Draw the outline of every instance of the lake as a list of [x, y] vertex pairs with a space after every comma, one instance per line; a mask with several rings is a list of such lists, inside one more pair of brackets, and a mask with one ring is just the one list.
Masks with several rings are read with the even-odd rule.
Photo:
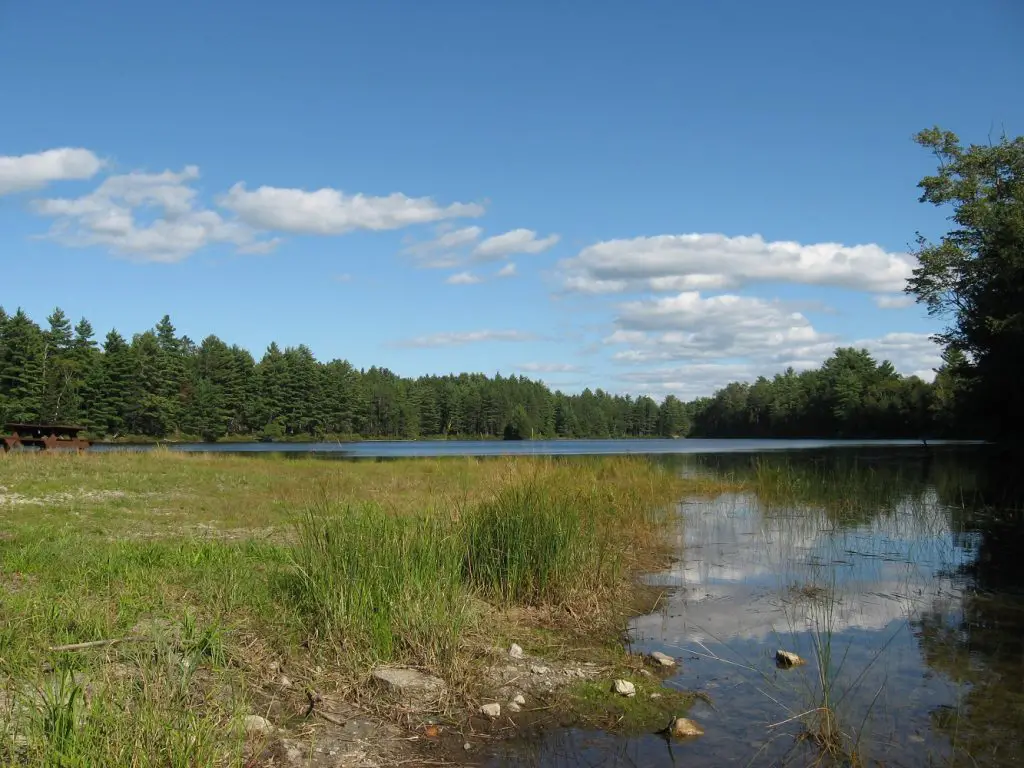
[[[470, 441], [466, 440], [319, 442], [272, 442], [172, 443], [164, 444], [169, 450], [193, 452], [312, 454], [335, 456], [341, 458], [377, 458], [516, 455], [583, 455], [748, 453], [768, 451], [863, 447], [922, 447], [921, 440], [806, 440], [720, 439], [609, 439], [597, 440]], [[135, 444], [96, 444], [90, 451], [126, 450], [150, 450], [155, 446]], [[928, 445], [948, 444], [939, 440]]]
[[[705, 737], [674, 743], [656, 734], [618, 736], [580, 728], [557, 728], [531, 740], [503, 746], [487, 765], [585, 766], [860, 765], [1024, 765], [1024, 529], [1019, 465], [1009, 467], [981, 449], [888, 450], [864, 446], [851, 450], [672, 457], [681, 471], [721, 473], [747, 480], [757, 491], [683, 501], [674, 535], [675, 565], [648, 578], [666, 591], [659, 611], [633, 620], [629, 634], [637, 652], [662, 651], [679, 659], [681, 668], [666, 685], [707, 694], [689, 714], [707, 729]], [[788, 671], [776, 667], [773, 654], [780, 648], [798, 653], [808, 664]]]

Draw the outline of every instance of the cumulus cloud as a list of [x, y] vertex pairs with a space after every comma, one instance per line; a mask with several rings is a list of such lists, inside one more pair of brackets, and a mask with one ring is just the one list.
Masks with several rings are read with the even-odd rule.
[[92, 178], [104, 164], [93, 152], [80, 148], [58, 148], [37, 153], [17, 156], [0, 156], [0, 195], [22, 191], [41, 188], [52, 182], [64, 180], [82, 180]]
[[397, 346], [420, 348], [459, 346], [472, 343], [491, 342], [521, 342], [537, 340], [539, 338], [535, 334], [518, 330], [479, 330], [477, 331], [455, 332], [446, 332], [417, 337], [397, 342]]
[[764, 354], [798, 345], [820, 342], [831, 338], [817, 332], [803, 314], [793, 311], [781, 303], [752, 297], [722, 295], [705, 298], [695, 292], [682, 292], [678, 296], [621, 303], [615, 322], [616, 330], [604, 340], [610, 345], [627, 345], [632, 348], [613, 354], [615, 360], [635, 363], [695, 359], [722, 359]]
[[505, 233], [487, 238], [478, 244], [473, 250], [473, 256], [476, 260], [483, 261], [498, 260], [514, 254], [538, 254], [554, 246], [560, 239], [559, 235], [553, 234], [543, 238], [538, 238], [537, 233], [530, 229], [518, 228]]
[[[177, 262], [210, 243], [232, 244], [242, 253], [265, 253], [274, 248], [278, 241], [274, 239], [260, 239], [251, 228], [240, 222], [225, 220], [219, 213], [199, 206], [196, 201], [196, 190], [190, 185], [200, 177], [197, 166], [188, 166], [179, 172], [146, 173], [138, 172], [109, 176], [91, 193], [75, 198], [56, 198], [36, 200], [33, 204], [36, 211], [55, 220], [50, 236], [65, 244], [78, 247], [103, 246], [118, 254], [146, 261]], [[138, 221], [137, 214], [141, 212], [145, 221]]]
[[503, 278], [516, 276], [517, 272], [517, 265], [513, 262], [509, 262], [502, 267], [496, 274], [496, 277]]
[[448, 284], [455, 285], [472, 285], [482, 282], [482, 278], [481, 277], [470, 272], [460, 272], [450, 276], [444, 281]]
[[435, 227], [435, 237], [419, 241], [411, 240], [407, 242], [402, 252], [416, 259], [416, 266], [422, 268], [450, 268], [458, 266], [464, 262], [466, 249], [478, 240], [483, 231], [481, 227], [475, 226], [454, 229], [446, 222]]
[[242, 183], [238, 183], [218, 199], [218, 205], [234, 212], [239, 219], [255, 229], [281, 231], [295, 234], [337, 235], [356, 230], [389, 230], [448, 219], [481, 216], [484, 212], [483, 206], [475, 203], [454, 203], [444, 207], [428, 197], [412, 198], [400, 193], [377, 197], [360, 194], [348, 195], [336, 189], [324, 188], [314, 191], [263, 186], [251, 191]]
[[583, 369], [575, 364], [552, 362], [527, 362], [516, 366], [518, 370], [531, 373], [574, 373], [579, 372]]
[[720, 234], [697, 233], [610, 240], [587, 246], [575, 257], [561, 262], [565, 290], [595, 294], [634, 291], [667, 291], [725, 289], [756, 282], [787, 282], [816, 285], [828, 285], [875, 292], [901, 292], [914, 266], [913, 258], [907, 254], [889, 252], [874, 244], [847, 246], [835, 243], [802, 244], [788, 241], [766, 241], [759, 235], [731, 237]]
[[900, 309], [909, 307], [915, 304], [915, 298], [904, 294], [898, 294], [896, 295], [879, 295], [874, 297], [874, 301], [877, 307], [881, 309]]

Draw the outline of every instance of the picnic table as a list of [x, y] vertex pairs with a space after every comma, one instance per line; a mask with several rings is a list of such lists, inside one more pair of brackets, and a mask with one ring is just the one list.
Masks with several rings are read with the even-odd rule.
[[18, 423], [7, 423], [4, 428], [12, 434], [0, 437], [5, 452], [22, 447], [34, 447], [43, 450], [71, 449], [79, 451], [89, 448], [90, 442], [78, 436], [86, 427], [71, 425], [38, 424]]

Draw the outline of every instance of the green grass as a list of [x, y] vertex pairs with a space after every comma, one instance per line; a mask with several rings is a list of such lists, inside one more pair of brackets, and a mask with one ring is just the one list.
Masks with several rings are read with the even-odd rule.
[[[10, 735], [0, 753], [0, 765], [241, 766], [249, 758], [239, 724], [246, 714], [263, 712], [269, 662], [280, 661], [294, 676], [326, 692], [348, 690], [373, 665], [387, 661], [418, 665], [461, 684], [475, 657], [498, 636], [549, 632], [552, 647], [579, 644], [562, 625], [545, 623], [562, 605], [607, 631], [586, 641], [606, 645], [616, 634], [635, 571], [664, 556], [664, 528], [677, 498], [715, 488], [706, 481], [687, 481], [643, 459], [469, 459], [360, 462], [182, 455], [159, 451], [146, 455], [10, 456], [0, 459], [0, 674], [0, 727]], [[54, 646], [114, 639], [124, 643], [75, 651], [49, 650]]]

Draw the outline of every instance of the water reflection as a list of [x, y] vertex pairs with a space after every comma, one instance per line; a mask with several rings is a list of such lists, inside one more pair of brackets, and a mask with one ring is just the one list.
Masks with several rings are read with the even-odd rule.
[[[802, 737], [821, 723], [813, 712], [827, 703], [841, 736], [837, 760], [905, 766], [946, 765], [1021, 765], [1024, 759], [1024, 540], [1017, 468], [980, 451], [934, 451], [912, 455], [857, 452], [810, 456], [773, 455], [700, 457], [687, 463], [686, 471], [726, 473], [756, 485], [758, 492], [684, 503], [677, 536], [678, 563], [650, 580], [671, 590], [658, 613], [636, 619], [631, 632], [641, 650], [660, 650], [683, 658], [682, 670], [668, 684], [707, 692], [715, 706], [698, 705], [691, 715], [708, 729], [704, 738], [671, 747], [656, 735], [626, 738], [570, 729], [546, 735], [539, 742], [495, 758], [493, 765], [606, 766], [819, 764], [820, 746]], [[771, 658], [779, 647], [795, 651], [810, 662], [804, 667], [782, 672]]]

